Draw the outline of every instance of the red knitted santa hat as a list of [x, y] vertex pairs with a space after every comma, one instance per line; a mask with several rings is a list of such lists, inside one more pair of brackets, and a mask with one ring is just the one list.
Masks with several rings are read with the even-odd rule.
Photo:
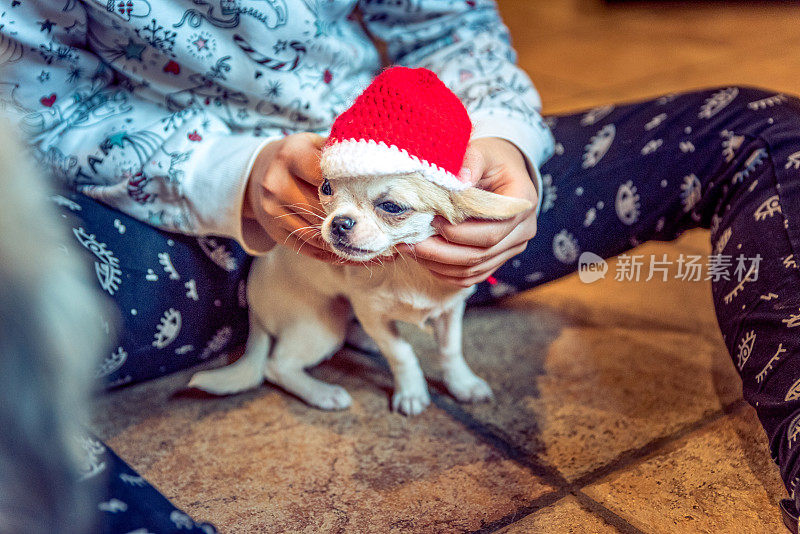
[[342, 113], [335, 121], [321, 157], [322, 174], [331, 180], [340, 177], [364, 177], [417, 172], [433, 182], [452, 190], [461, 190], [470, 186], [456, 178], [461, 169], [472, 128], [468, 113], [459, 99], [431, 70], [392, 67], [379, 74], [348, 110]]

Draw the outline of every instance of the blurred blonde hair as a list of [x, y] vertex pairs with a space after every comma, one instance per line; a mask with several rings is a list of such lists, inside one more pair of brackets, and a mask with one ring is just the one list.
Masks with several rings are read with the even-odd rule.
[[92, 485], [81, 481], [86, 455], [80, 444], [95, 366], [105, 345], [100, 314], [108, 310], [96, 289], [89, 270], [63, 220], [59, 218], [51, 200], [49, 182], [34, 169], [31, 155], [17, 142], [18, 134], [12, 123], [0, 116], [0, 532], [31, 533], [48, 532], [91, 533], [96, 510], [93, 504]]

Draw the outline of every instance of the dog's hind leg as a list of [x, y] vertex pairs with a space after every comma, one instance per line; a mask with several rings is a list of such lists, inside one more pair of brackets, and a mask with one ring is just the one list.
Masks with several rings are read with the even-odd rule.
[[246, 350], [242, 357], [232, 364], [221, 368], [195, 373], [187, 386], [192, 387], [217, 395], [226, 395], [240, 392], [257, 387], [263, 382], [264, 367], [266, 363], [272, 340], [270, 335], [250, 313], [250, 327]]
[[324, 323], [303, 321], [293, 324], [280, 334], [273, 351], [264, 368], [264, 375], [268, 381], [281, 387], [311, 405], [324, 410], [339, 410], [348, 408], [352, 402], [350, 395], [343, 387], [318, 380], [309, 375], [305, 370], [316, 365], [339, 349], [343, 343], [349, 318], [344, 321], [337, 319]]

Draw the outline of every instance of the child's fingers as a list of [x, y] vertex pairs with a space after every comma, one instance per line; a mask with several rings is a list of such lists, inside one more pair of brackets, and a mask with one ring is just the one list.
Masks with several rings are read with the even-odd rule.
[[467, 280], [484, 279], [512, 258], [521, 253], [526, 249], [527, 244], [525, 243], [508, 249], [497, 255], [488, 259], [483, 262], [470, 266], [449, 265], [425, 260], [417, 260], [432, 272], [448, 278]]
[[445, 221], [437, 224], [436, 228], [439, 235], [449, 242], [473, 247], [488, 248], [500, 243], [519, 223], [518, 219], [513, 219], [501, 221], [469, 220], [454, 225]]
[[312, 133], [307, 133], [286, 137], [286, 144], [282, 147], [280, 156], [286, 160], [286, 167], [292, 175], [316, 187], [322, 182], [322, 174], [320, 166], [321, 150], [327, 139]]
[[482, 153], [477, 149], [470, 146], [467, 149], [461, 171], [459, 172], [458, 177], [459, 180], [474, 187], [482, 177], [486, 168], [485, 160]]

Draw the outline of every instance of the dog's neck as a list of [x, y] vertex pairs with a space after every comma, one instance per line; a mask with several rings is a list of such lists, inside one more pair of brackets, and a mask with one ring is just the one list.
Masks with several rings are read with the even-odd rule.
[[348, 286], [348, 293], [360, 293], [369, 292], [379, 298], [422, 311], [444, 308], [453, 300], [465, 298], [473, 292], [474, 288], [462, 288], [434, 277], [428, 269], [414, 260], [412, 256], [400, 255], [382, 264], [349, 265], [343, 266]]

